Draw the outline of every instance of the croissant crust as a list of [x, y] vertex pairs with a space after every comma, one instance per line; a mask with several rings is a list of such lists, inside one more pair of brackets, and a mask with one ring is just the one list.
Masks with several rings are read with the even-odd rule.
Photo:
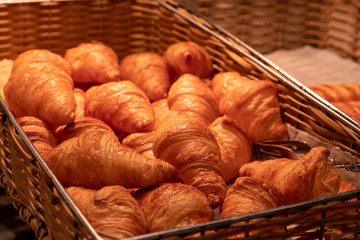
[[96, 190], [88, 189], [80, 187], [70, 187], [66, 189], [67, 192], [81, 212], [82, 212], [92, 226], [99, 232], [118, 238], [127, 238], [132, 237], [146, 233], [146, 225], [144, 216], [137, 202], [129, 193], [126, 189], [120, 186], [109, 186]]
[[284, 158], [267, 161], [256, 161], [246, 164], [240, 168], [239, 172], [240, 176], [249, 176], [262, 179], [268, 183], [274, 185], [282, 194], [286, 204], [296, 203], [330, 195], [335, 194], [339, 191], [341, 180], [341, 178], [336, 169], [328, 163], [329, 152], [327, 148], [321, 147], [315, 147], [300, 160], [295, 160]]
[[142, 210], [144, 213], [148, 227], [149, 232], [153, 232], [189, 226], [210, 221], [212, 220], [212, 211], [205, 195], [196, 188], [180, 183], [165, 183], [159, 187], [148, 191], [141, 195], [141, 196], [138, 200]]
[[85, 115], [88, 116], [97, 118], [105, 122], [116, 132], [130, 133], [139, 132], [147, 132], [153, 130], [155, 119], [154, 112], [149, 100], [143, 91], [133, 83], [129, 81], [121, 81], [119, 82], [113, 82], [105, 83], [99, 86], [93, 86], [85, 93]]
[[206, 195], [211, 206], [219, 206], [222, 202], [225, 195], [226, 186], [223, 177], [223, 171], [220, 158], [220, 150], [215, 138], [206, 124], [197, 118], [177, 112], [172, 112], [163, 123], [156, 129], [154, 138], [153, 151], [155, 156], [166, 161], [175, 166], [178, 171], [178, 175], [183, 182], [189, 185], [196, 187]]
[[13, 71], [8, 82], [5, 86], [4, 91], [7, 103], [15, 116], [34, 116], [54, 125], [61, 125], [69, 123], [73, 121], [75, 116], [76, 103], [73, 91], [74, 87], [72, 78], [64, 70], [49, 62], [35, 62], [19, 66]]

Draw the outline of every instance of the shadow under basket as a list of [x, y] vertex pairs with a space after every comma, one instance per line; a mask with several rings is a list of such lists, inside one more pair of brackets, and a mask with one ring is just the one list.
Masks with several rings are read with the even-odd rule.
[[[162, 54], [170, 44], [180, 41], [193, 41], [205, 47], [211, 56], [217, 72], [226, 71], [237, 71], [255, 80], [267, 79], [276, 83], [284, 122], [321, 140], [337, 147], [357, 157], [360, 157], [360, 128], [359, 124], [267, 60], [264, 56], [219, 26], [179, 2], [170, 0], [120, 0], [66, 1], [16, 1], [0, 4], [0, 57], [13, 59], [20, 53], [26, 50], [36, 48], [44, 48], [63, 55], [67, 49], [84, 42], [95, 40], [103, 42], [114, 49], [120, 58], [132, 53], [144, 51], [152, 51]], [[0, 185], [6, 189], [21, 217], [34, 231], [37, 239], [100, 239], [103, 234], [94, 230], [74, 204], [19, 126], [4, 102], [0, 98]], [[360, 237], [360, 189], [319, 199], [222, 220], [218, 220], [194, 226], [142, 235], [133, 239], [189, 238], [194, 239], [223, 239], [235, 235], [245, 239], [355, 239]], [[279, 5], [255, 1], [238, 5], [233, 11], [224, 11], [230, 18], [235, 10], [241, 13], [244, 9], [243, 20], [250, 16], [245, 10], [258, 9], [275, 11], [283, 8], [287, 1], [277, 1]], [[307, 16], [317, 16], [321, 20], [332, 6], [331, 1], [306, 1], [308, 6], [303, 13]], [[321, 47], [325, 47], [323, 39], [314, 32], [314, 40], [306, 39], [303, 44], [317, 44]], [[214, 7], [218, 1], [198, 1], [202, 6], [196, 6], [199, 11], [207, 11], [208, 7]], [[282, 47], [280, 41], [264, 43], [265, 52]], [[359, 36], [353, 35], [358, 40], [353, 52], [342, 51], [350, 57], [358, 61], [357, 49]], [[359, 5], [354, 1], [335, 1], [345, 4], [354, 4], [359, 11]], [[277, 15], [291, 19], [291, 11], [286, 12], [282, 10], [282, 14]], [[282, 39], [287, 39], [285, 33], [293, 34], [291, 29], [284, 29]], [[325, 27], [321, 22], [311, 22], [314, 27]], [[239, 24], [235, 30], [243, 31], [247, 26]], [[310, 36], [312, 31], [306, 30], [303, 35]], [[289, 35], [290, 45], [297, 46]], [[291, 1], [297, 6], [304, 1]], [[253, 34], [249, 33], [248, 38], [256, 33], [256, 23]], [[316, 12], [305, 12], [314, 8]], [[220, 1], [226, 6], [227, 1]]]

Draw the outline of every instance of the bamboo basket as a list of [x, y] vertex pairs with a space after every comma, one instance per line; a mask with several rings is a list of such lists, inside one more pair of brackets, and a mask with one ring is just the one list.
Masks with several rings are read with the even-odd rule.
[[[190, 4], [204, 15], [194, 12], [188, 7], [179, 2], [171, 0], [81, 0], [77, 1], [65, 0], [56, 1], [13, 1], [0, 4], [0, 58], [14, 58], [23, 51], [35, 48], [45, 48], [62, 55], [68, 48], [93, 40], [101, 41], [113, 48], [121, 58], [128, 54], [143, 51], [153, 51], [162, 54], [169, 44], [179, 41], [193, 41], [205, 47], [212, 57], [216, 71], [237, 71], [254, 79], [270, 79], [277, 84], [283, 120], [291, 125], [356, 156], [360, 156], [360, 128], [358, 123], [337, 109], [267, 60], [259, 52], [267, 52], [279, 48], [291, 48], [310, 43], [320, 47], [332, 47], [356, 61], [359, 61], [359, 4], [355, 1], [274, 1], [270, 5], [269, 1], [222, 1], [222, 8], [217, 6], [221, 3], [201, 0]], [[2, 99], [0, 99], [0, 185], [5, 187], [21, 217], [34, 231], [37, 239], [99, 239], [104, 236], [92, 228], [74, 204], [19, 126]], [[277, 208], [255, 213], [178, 229], [142, 235], [133, 239], [187, 238], [194, 239], [222, 239], [240, 234], [242, 239], [357, 239], [360, 233], [360, 189], [306, 202]], [[349, 52], [348, 47], [329, 40], [323, 31], [330, 34], [331, 26], [328, 13], [344, 10], [354, 11], [357, 21], [341, 22], [355, 28], [354, 32], [349, 33], [354, 44]], [[251, 20], [264, 13], [263, 23], [269, 22], [278, 30], [266, 32], [268, 27]], [[234, 22], [233, 35], [222, 28], [236, 16], [239, 20]], [[299, 16], [293, 18], [292, 11], [285, 12], [288, 6], [297, 7], [301, 6]], [[255, 47], [263, 47], [257, 52], [239, 39], [242, 39]], [[289, 28], [293, 21], [300, 24], [295, 29]], [[264, 35], [274, 41], [258, 40]], [[336, 8], [335, 2], [341, 4], [342, 8]], [[345, 26], [343, 32], [347, 32], [350, 27]], [[209, 21], [205, 15], [214, 19]], [[215, 14], [223, 14], [221, 18]], [[305, 26], [310, 25], [309, 30]]]

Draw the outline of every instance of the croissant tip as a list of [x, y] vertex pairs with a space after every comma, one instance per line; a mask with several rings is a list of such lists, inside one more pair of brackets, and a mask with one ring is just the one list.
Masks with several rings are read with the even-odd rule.
[[212, 194], [208, 194], [207, 197], [208, 201], [212, 208], [216, 208], [220, 206], [222, 203], [222, 199], [216, 194], [210, 193]]
[[149, 120], [142, 120], [144, 121], [137, 122], [135, 125], [135, 131], [138, 132], [147, 132], [152, 131], [154, 126], [154, 122]]

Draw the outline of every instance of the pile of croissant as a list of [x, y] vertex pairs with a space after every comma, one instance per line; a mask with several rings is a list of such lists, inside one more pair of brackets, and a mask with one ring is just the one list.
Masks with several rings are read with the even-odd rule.
[[310, 88], [321, 97], [326, 100], [352, 118], [358, 122], [360, 122], [360, 83], [351, 83], [349, 84], [335, 84], [331, 85], [329, 84], [325, 84], [317, 85]]
[[3, 98], [24, 131], [46, 163], [63, 185], [74, 202], [97, 231], [119, 238], [130, 237], [142, 234], [188, 226], [213, 220], [213, 209], [220, 209], [220, 219], [308, 200], [340, 192], [343, 186], [352, 189], [327, 162], [329, 151], [323, 147], [315, 147], [300, 160], [280, 159], [265, 161], [253, 161], [253, 143], [271, 140], [286, 140], [288, 136], [286, 127], [281, 118], [276, 86], [270, 80], [252, 80], [235, 72], [215, 73], [212, 60], [205, 48], [193, 42], [180, 42], [170, 45], [162, 55], [152, 52], [132, 53], [121, 59], [110, 47], [100, 42], [92, 42], [81, 44], [66, 51], [64, 57], [43, 49], [33, 49], [22, 53], [8, 65], [12, 69], [4, 75]]

